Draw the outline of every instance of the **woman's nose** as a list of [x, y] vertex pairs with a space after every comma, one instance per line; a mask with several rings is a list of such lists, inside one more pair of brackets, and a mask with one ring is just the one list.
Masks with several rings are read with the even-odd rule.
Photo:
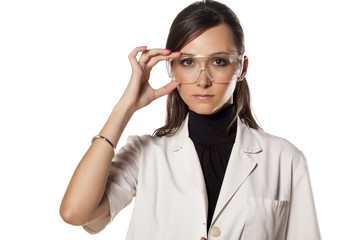
[[207, 88], [211, 86], [212, 86], [212, 78], [210, 74], [209, 73], [206, 68], [201, 68], [198, 77], [196, 80], [196, 85], [203, 88]]

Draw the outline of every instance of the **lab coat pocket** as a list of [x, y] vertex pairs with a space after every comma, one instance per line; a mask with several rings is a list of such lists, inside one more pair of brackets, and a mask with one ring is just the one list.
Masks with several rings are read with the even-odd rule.
[[289, 201], [285, 200], [277, 200], [254, 198], [248, 198], [246, 205], [246, 223], [245, 227], [244, 232], [245, 239], [258, 240], [281, 240], [285, 239], [285, 235], [288, 216], [289, 206]]

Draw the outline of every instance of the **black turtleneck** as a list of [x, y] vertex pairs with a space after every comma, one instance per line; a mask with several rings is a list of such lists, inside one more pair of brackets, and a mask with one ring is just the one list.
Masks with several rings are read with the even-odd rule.
[[237, 125], [237, 120], [233, 123], [228, 132], [228, 127], [236, 114], [235, 105], [212, 115], [201, 115], [189, 110], [189, 119], [188, 123], [189, 131], [189, 136], [192, 140], [195, 146], [201, 165], [203, 172], [207, 190], [208, 198], [208, 210], [207, 229], [209, 229], [215, 209], [218, 197], [233, 145], [235, 141]]

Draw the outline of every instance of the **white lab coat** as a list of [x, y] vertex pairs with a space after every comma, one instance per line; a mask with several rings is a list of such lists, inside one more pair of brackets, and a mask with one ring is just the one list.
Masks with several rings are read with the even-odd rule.
[[142, 240], [146, 239], [159, 240], [198, 240], [202, 237], [212, 240], [315, 240], [321, 239], [317, 221], [312, 192], [306, 160], [302, 152], [286, 140], [248, 127], [238, 118], [238, 124], [236, 138], [228, 164], [224, 178], [209, 232], [207, 232], [207, 194], [201, 166], [193, 142], [188, 136], [188, 116], [182, 127], [176, 135], [168, 137], [136, 136], [129, 137], [127, 144], [121, 148], [114, 158], [106, 190], [110, 203], [111, 218], [84, 227], [89, 233], [96, 233], [102, 230], [116, 216], [119, 211], [130, 203], [135, 196], [135, 202], [133, 212], [127, 235], [127, 240]]

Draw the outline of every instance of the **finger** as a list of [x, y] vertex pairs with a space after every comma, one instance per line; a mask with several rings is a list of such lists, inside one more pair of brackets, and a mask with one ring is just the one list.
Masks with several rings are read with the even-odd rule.
[[173, 59], [178, 57], [181, 56], [181, 52], [177, 51], [179, 52], [174, 52], [169, 55], [165, 56], [160, 55], [155, 57], [151, 58], [147, 65], [149, 69], [153, 68], [158, 62], [164, 60]]
[[146, 65], [152, 57], [159, 55], [161, 55], [165, 56], [170, 54], [171, 52], [171, 50], [165, 49], [151, 49], [146, 51], [140, 56], [139, 63], [145, 65]]
[[155, 91], [155, 99], [156, 99], [170, 93], [171, 92], [178, 86], [180, 85], [180, 83], [175, 81], [174, 81], [172, 82], [171, 82], [160, 88], [156, 90]]
[[138, 62], [136, 57], [139, 52], [143, 52], [146, 51], [147, 46], [142, 46], [140, 47], [136, 47], [128, 56], [128, 57], [130, 61], [131, 66], [134, 67]]

